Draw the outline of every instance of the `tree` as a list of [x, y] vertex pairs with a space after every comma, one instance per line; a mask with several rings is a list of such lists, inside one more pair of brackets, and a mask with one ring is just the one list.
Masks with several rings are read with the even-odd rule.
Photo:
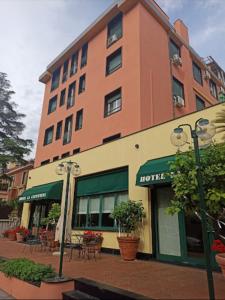
[[[216, 145], [212, 145], [205, 149], [201, 149], [201, 173], [207, 210], [208, 218], [214, 226], [215, 230], [218, 231], [218, 222], [225, 220], [225, 144], [218, 144]], [[198, 191], [198, 185], [196, 177], [197, 173], [195, 162], [195, 157], [194, 152], [191, 148], [190, 151], [183, 153], [179, 152], [176, 154], [175, 161], [170, 164], [170, 170], [172, 173], [172, 187], [174, 191], [174, 198], [170, 200], [170, 205], [167, 209], [168, 214], [174, 214], [183, 211], [187, 214], [198, 214], [200, 210], [200, 201]], [[223, 237], [225, 237], [225, 229], [224, 227], [225, 223], [223, 222], [223, 226], [219, 226], [222, 230]]]
[[0, 72], [0, 165], [1, 169], [5, 169], [7, 162], [15, 162], [24, 163], [25, 161], [24, 157], [30, 153], [33, 143], [31, 139], [26, 139], [20, 138], [25, 126], [21, 120], [26, 116], [21, 113], [17, 112], [17, 106], [11, 99], [15, 92], [11, 90], [11, 86], [10, 82], [7, 78], [7, 74]]

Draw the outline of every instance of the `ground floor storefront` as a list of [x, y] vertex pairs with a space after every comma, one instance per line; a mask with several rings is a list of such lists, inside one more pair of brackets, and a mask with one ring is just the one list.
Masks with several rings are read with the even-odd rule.
[[[70, 184], [70, 203], [69, 212], [72, 223], [72, 235], [88, 230], [100, 231], [103, 235], [103, 247], [105, 251], [118, 252], [117, 233], [117, 225], [110, 216], [116, 205], [128, 199], [136, 201], [141, 200], [143, 204], [146, 214], [143, 227], [140, 233], [139, 257], [157, 259], [162, 261], [200, 266], [204, 264], [201, 225], [199, 219], [194, 215], [186, 215], [182, 214], [171, 216], [167, 214], [165, 210], [173, 196], [170, 180], [166, 175], [169, 170], [169, 162], [174, 156], [176, 149], [170, 144], [170, 135], [173, 129], [181, 123], [188, 123], [192, 124], [201, 117], [213, 120], [222, 106], [218, 105], [200, 112], [194, 113], [178, 120], [171, 121], [140, 132], [77, 154], [66, 159], [79, 163], [81, 174], [77, 177], [71, 177]], [[64, 199], [66, 190], [66, 178], [56, 174], [55, 170], [60, 161], [57, 161], [30, 171], [27, 189], [31, 193], [30, 198], [26, 198], [26, 194], [22, 195], [24, 202], [22, 225], [27, 227], [33, 222], [35, 211], [39, 211], [39, 215], [35, 216], [36, 220], [46, 214], [49, 201]], [[49, 191], [44, 192], [43, 187], [56, 182], [64, 182], [59, 199], [56, 195], [52, 196]], [[184, 151], [188, 149], [189, 145], [184, 147]], [[39, 193], [35, 193], [35, 187]]]

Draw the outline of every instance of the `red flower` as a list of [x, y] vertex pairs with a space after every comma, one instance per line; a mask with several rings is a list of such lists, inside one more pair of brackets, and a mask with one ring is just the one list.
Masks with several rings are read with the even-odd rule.
[[220, 253], [224, 253], [225, 251], [225, 246], [222, 242], [221, 240], [217, 239], [215, 240], [214, 240], [212, 245], [211, 248], [212, 251], [215, 251]]

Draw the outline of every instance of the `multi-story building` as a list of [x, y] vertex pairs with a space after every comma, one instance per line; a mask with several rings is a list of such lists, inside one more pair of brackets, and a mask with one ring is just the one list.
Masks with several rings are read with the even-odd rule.
[[114, 5], [101, 16], [57, 57], [48, 65], [47, 69], [40, 77], [40, 81], [45, 84], [45, 91], [35, 163], [35, 167], [94, 147], [101, 144], [130, 134], [155, 125], [218, 103], [218, 93], [224, 89], [222, 81], [191, 47], [189, 43], [188, 29], [181, 20], [177, 20], [172, 27], [168, 17], [153, 0], [124, 0]]

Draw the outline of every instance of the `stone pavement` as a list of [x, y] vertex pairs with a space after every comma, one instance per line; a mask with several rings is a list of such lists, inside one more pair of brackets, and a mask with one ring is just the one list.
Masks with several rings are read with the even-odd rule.
[[6, 293], [4, 291], [0, 290], [0, 299], [16, 299], [12, 297]]
[[[180, 266], [158, 262], [151, 260], [148, 261], [138, 260], [130, 262], [124, 262], [120, 256], [115, 256], [102, 253], [100, 258], [87, 260], [78, 257], [78, 253], [74, 251], [74, 256], [72, 261], [68, 261], [68, 257], [65, 256], [63, 268], [64, 274], [73, 278], [83, 277], [102, 282], [113, 286], [132, 291], [136, 293], [141, 294], [153, 299], [208, 299], [206, 272], [202, 269]], [[57, 271], [59, 266], [59, 257], [45, 252], [36, 251], [31, 253], [28, 246], [24, 253], [23, 245], [16, 242], [12, 242], [5, 239], [0, 239], [0, 256], [11, 258], [21, 257], [25, 257], [44, 264], [51, 264]], [[213, 273], [214, 278], [216, 299], [225, 299], [225, 280], [221, 273]]]

